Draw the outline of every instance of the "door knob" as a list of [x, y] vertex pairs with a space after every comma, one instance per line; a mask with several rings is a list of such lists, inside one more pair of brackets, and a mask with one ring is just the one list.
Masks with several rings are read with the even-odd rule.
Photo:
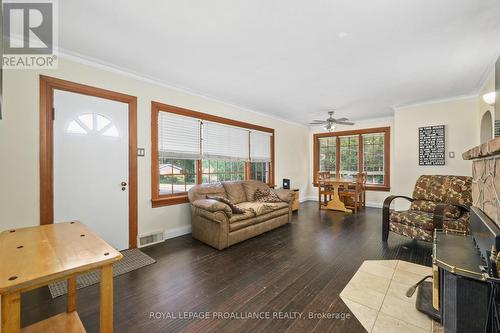
[[122, 183], [121, 181], [121, 186], [127, 186], [127, 183], [123, 181]]

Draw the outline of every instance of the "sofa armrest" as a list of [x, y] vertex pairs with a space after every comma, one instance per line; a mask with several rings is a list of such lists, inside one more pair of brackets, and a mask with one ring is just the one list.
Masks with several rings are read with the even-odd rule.
[[278, 197], [283, 201], [289, 203], [294, 200], [294, 192], [291, 190], [284, 189], [280, 189], [278, 190], [274, 190]]
[[213, 213], [220, 211], [224, 212], [228, 216], [230, 217], [232, 215], [232, 211], [229, 205], [219, 201], [211, 199], [200, 199], [191, 203], [194, 207]]

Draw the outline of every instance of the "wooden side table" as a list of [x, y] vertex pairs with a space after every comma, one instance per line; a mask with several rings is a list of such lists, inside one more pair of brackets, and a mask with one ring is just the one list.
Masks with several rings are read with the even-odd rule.
[[97, 235], [83, 224], [79, 222], [60, 223], [5, 231], [0, 234], [0, 271], [1, 323], [2, 333], [21, 332], [20, 322], [20, 305], [21, 293], [61, 280], [67, 280], [68, 285], [67, 304], [67, 311], [24, 328], [22, 332], [86, 332], [76, 310], [76, 275], [95, 270], [100, 270], [100, 333], [113, 332], [113, 277], [112, 264], [122, 258], [122, 254], [109, 245]]
[[294, 199], [292, 207], [292, 211], [298, 211], [299, 209], [299, 189], [293, 189], [294, 193]]

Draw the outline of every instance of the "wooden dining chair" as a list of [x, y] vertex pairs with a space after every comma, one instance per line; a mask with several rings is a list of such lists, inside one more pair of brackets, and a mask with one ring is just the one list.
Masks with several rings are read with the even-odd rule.
[[365, 191], [366, 189], [366, 173], [359, 173], [356, 178], [356, 180], [354, 183], [344, 187], [343, 191], [339, 191], [339, 195], [348, 209], [353, 209], [356, 214], [358, 209], [358, 208], [365, 207], [366, 199]]
[[318, 206], [320, 210], [322, 207], [327, 205], [329, 200], [331, 200], [333, 193], [333, 191], [330, 185], [325, 183], [324, 181], [330, 179], [331, 175], [329, 171], [321, 171], [317, 173], [318, 191]]

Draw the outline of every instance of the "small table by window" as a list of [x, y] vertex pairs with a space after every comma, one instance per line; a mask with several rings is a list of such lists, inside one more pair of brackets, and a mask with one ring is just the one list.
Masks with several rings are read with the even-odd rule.
[[2, 298], [1, 310], [2, 314], [1, 333], [20, 332], [20, 309], [21, 293], [44, 286], [56, 281], [67, 280], [68, 284], [67, 305], [67, 311], [22, 329], [23, 332], [37, 332], [41, 331], [60, 332], [86, 332], [76, 311], [76, 281], [77, 275], [94, 270], [100, 270], [100, 332], [113, 332], [113, 277], [112, 264], [122, 258], [122, 254], [108, 244], [83, 224], [79, 222], [66, 222], [5, 231], [0, 234], [0, 253], [5, 254], [0, 256], [0, 294]]
[[[352, 210], [346, 208], [344, 203], [340, 200], [339, 193], [339, 186], [343, 186], [347, 187], [348, 185], [353, 183], [353, 179], [346, 179], [340, 178], [338, 179], [334, 178], [329, 179], [321, 180], [321, 183], [331, 186], [333, 189], [333, 195], [331, 199], [326, 206], [322, 207], [324, 209], [334, 210], [341, 211], [349, 213], [352, 213]], [[320, 186], [320, 192], [321, 190], [321, 184]], [[321, 192], [320, 195], [321, 198]]]

